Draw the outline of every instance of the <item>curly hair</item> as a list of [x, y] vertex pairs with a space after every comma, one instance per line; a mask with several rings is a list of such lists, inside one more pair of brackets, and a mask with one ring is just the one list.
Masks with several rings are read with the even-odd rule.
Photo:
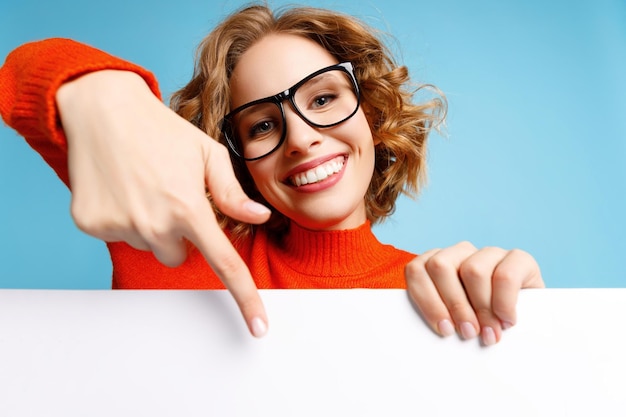
[[[393, 213], [398, 196], [402, 193], [415, 197], [426, 180], [426, 142], [429, 132], [443, 122], [446, 112], [446, 98], [432, 85], [412, 86], [406, 66], [397, 65], [376, 31], [357, 18], [334, 11], [309, 7], [287, 8], [274, 12], [265, 5], [258, 4], [246, 7], [230, 15], [209, 34], [198, 46], [193, 77], [187, 85], [172, 95], [171, 104], [173, 110], [220, 142], [225, 143], [219, 125], [222, 118], [230, 109], [229, 79], [234, 68], [243, 54], [258, 41], [269, 34], [293, 34], [313, 40], [324, 48], [339, 61], [348, 61], [353, 64], [362, 96], [361, 103], [376, 143], [376, 159], [374, 173], [365, 198], [367, 217], [373, 225]], [[247, 225], [218, 213], [222, 226], [229, 229], [234, 238], [245, 236], [257, 227], [264, 227], [280, 236], [290, 221], [274, 209], [272, 219], [262, 226]], [[252, 199], [268, 204], [258, 192], [243, 161], [231, 155], [235, 172], [244, 190]], [[433, 89], [435, 97], [421, 104], [413, 104], [414, 93], [423, 88]]]

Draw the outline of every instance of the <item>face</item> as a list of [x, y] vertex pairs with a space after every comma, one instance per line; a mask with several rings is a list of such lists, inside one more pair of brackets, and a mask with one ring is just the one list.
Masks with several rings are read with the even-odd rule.
[[[358, 227], [366, 221], [364, 197], [372, 177], [375, 158], [373, 137], [364, 114], [360, 108], [351, 118], [336, 126], [324, 128], [314, 128], [298, 115], [287, 100], [283, 102], [286, 126], [285, 142], [276, 151], [261, 159], [245, 162], [259, 191], [273, 207], [303, 227], [315, 230], [338, 230]], [[282, 34], [273, 34], [263, 38], [242, 55], [231, 76], [232, 108], [284, 91], [315, 71], [338, 63], [336, 59], [317, 43], [299, 36]]]

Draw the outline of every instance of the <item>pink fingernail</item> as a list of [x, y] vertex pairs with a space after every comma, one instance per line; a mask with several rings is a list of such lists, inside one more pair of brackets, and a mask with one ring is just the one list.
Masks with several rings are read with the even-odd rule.
[[483, 344], [487, 346], [494, 345], [496, 342], [496, 337], [495, 332], [492, 327], [487, 327], [482, 328], [481, 336]]
[[469, 339], [473, 338], [477, 336], [476, 330], [473, 325], [469, 322], [462, 322], [460, 326], [460, 330], [461, 334], [464, 339]]
[[508, 321], [502, 321], [501, 324], [503, 330], [506, 330], [512, 327], [513, 327], [513, 323], [512, 323]]
[[451, 322], [447, 319], [443, 319], [445, 320], [441, 320], [438, 324], [438, 328], [441, 335], [445, 337], [449, 336], [455, 333], [455, 329]]
[[257, 317], [255, 317], [251, 322], [251, 327], [252, 335], [257, 338], [260, 338], [264, 336], [267, 332], [267, 324], [261, 318]]
[[244, 207], [250, 212], [255, 214], [264, 215], [271, 213], [271, 211], [265, 206], [259, 203], [252, 201], [246, 201], [248, 202], [244, 203]]

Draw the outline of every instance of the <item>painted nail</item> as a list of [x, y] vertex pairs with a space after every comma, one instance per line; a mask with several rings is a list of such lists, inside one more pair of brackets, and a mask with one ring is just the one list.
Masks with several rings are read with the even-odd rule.
[[484, 345], [488, 346], [493, 345], [496, 343], [496, 336], [494, 331], [492, 327], [491, 327], [485, 326], [487, 327], [483, 327], [481, 334], [482, 341]]
[[460, 326], [460, 330], [461, 334], [464, 339], [470, 339], [476, 337], [477, 335], [476, 331], [473, 325], [469, 322], [462, 322]]
[[264, 336], [267, 332], [267, 326], [265, 322], [260, 318], [259, 317], [255, 317], [251, 322], [251, 327], [252, 335], [257, 338], [260, 338]]
[[265, 215], [272, 212], [265, 206], [259, 203], [252, 201], [248, 201], [244, 203], [244, 207], [250, 212], [255, 214], [264, 215]]
[[503, 330], [506, 330], [512, 327], [513, 327], [513, 323], [512, 323], [508, 321], [502, 321], [501, 324]]
[[441, 335], [445, 337], [450, 336], [455, 333], [455, 329], [451, 322], [447, 319], [443, 319], [445, 320], [441, 320], [438, 324], [438, 328]]

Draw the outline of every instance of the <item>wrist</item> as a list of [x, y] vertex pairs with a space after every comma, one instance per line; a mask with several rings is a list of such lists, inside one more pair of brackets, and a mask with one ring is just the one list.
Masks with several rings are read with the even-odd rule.
[[69, 81], [60, 86], [56, 93], [55, 97], [57, 106], [62, 114], [70, 115], [76, 111], [84, 110], [98, 104], [103, 105], [108, 102], [114, 101], [128, 95], [133, 91], [138, 92], [145, 92], [152, 95], [151, 91], [141, 76], [131, 71], [119, 70], [100, 70], [92, 72]]
[[142, 77], [132, 71], [116, 70], [100, 70], [82, 76], [65, 83], [58, 89], [55, 98], [62, 126], [67, 138], [68, 146], [73, 147], [72, 143], [76, 140], [85, 141], [85, 132], [92, 132], [96, 129], [110, 129], [128, 117], [132, 110], [141, 107], [140, 100], [158, 100], [154, 95]]

